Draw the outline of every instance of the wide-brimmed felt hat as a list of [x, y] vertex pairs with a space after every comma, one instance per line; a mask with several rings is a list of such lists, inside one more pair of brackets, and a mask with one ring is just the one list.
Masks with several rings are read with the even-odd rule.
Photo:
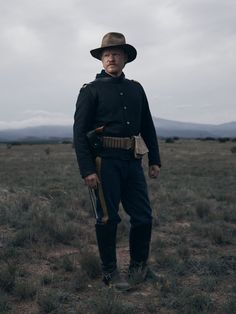
[[131, 45], [126, 43], [126, 40], [124, 35], [120, 33], [114, 32], [110, 32], [105, 35], [104, 36], [102, 40], [101, 47], [91, 50], [90, 52], [92, 56], [100, 60], [101, 60], [102, 51], [105, 49], [114, 48], [120, 48], [124, 50], [127, 55], [128, 58], [127, 63], [132, 61], [136, 58], [137, 54], [137, 52], [135, 48]]

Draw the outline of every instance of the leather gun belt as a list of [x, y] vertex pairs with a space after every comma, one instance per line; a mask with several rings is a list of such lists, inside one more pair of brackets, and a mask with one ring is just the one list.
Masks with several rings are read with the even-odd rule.
[[126, 150], [133, 149], [134, 147], [134, 138], [126, 137], [103, 137], [102, 141], [103, 145], [103, 147], [108, 148], [124, 149]]

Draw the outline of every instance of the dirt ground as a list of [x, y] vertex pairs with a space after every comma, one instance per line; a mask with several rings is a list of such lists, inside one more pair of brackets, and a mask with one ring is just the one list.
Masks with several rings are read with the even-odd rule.
[[[214, 313], [219, 314], [236, 313], [236, 240], [236, 156], [231, 149], [236, 145], [234, 141], [227, 142], [195, 140], [175, 140], [172, 144], [161, 140], [160, 147], [163, 166], [158, 180], [147, 179], [150, 199], [153, 210], [153, 231], [149, 265], [158, 276], [158, 281], [150, 280], [126, 293], [119, 293], [105, 287], [101, 281], [101, 275], [94, 229], [94, 219], [86, 187], [80, 177], [73, 149], [70, 144], [44, 145], [20, 145], [8, 147], [3, 143], [0, 147], [0, 313], [33, 313], [93, 313]], [[129, 232], [129, 221], [121, 206], [120, 213], [122, 221], [119, 226], [117, 246], [118, 261], [122, 272], [126, 274], [129, 262], [128, 236]], [[147, 159], [142, 163], [147, 174]]]

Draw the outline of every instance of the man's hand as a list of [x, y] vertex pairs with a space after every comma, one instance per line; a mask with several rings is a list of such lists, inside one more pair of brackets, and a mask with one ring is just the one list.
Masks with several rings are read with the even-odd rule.
[[152, 178], [157, 178], [160, 172], [160, 167], [157, 165], [151, 165], [149, 168], [149, 177]]
[[98, 185], [100, 182], [98, 177], [96, 173], [89, 175], [84, 178], [85, 183], [88, 187], [96, 189]]

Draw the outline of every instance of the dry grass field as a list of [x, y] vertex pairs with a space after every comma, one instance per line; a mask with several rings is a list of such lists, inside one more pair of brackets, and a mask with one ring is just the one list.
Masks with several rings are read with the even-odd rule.
[[[0, 313], [67, 313], [76, 314], [89, 313], [106, 314], [139, 313], [187, 313], [191, 314], [206, 313], [229, 314], [236, 313], [236, 155], [235, 150], [236, 142], [230, 141], [223, 143], [216, 141], [178, 140], [173, 143], [160, 142], [163, 166], [158, 180], [148, 180], [150, 196], [153, 208], [154, 223], [150, 263], [154, 271], [161, 276], [158, 282], [149, 281], [128, 293], [122, 294], [106, 288], [100, 282], [100, 270], [94, 230], [94, 219], [87, 190], [80, 178], [73, 148], [70, 144], [44, 145], [26, 145], [12, 146], [0, 145]], [[128, 240], [129, 222], [121, 207], [122, 222], [119, 226], [118, 243], [118, 258], [122, 271], [126, 270], [128, 262]], [[146, 160], [144, 166], [146, 172]]]

